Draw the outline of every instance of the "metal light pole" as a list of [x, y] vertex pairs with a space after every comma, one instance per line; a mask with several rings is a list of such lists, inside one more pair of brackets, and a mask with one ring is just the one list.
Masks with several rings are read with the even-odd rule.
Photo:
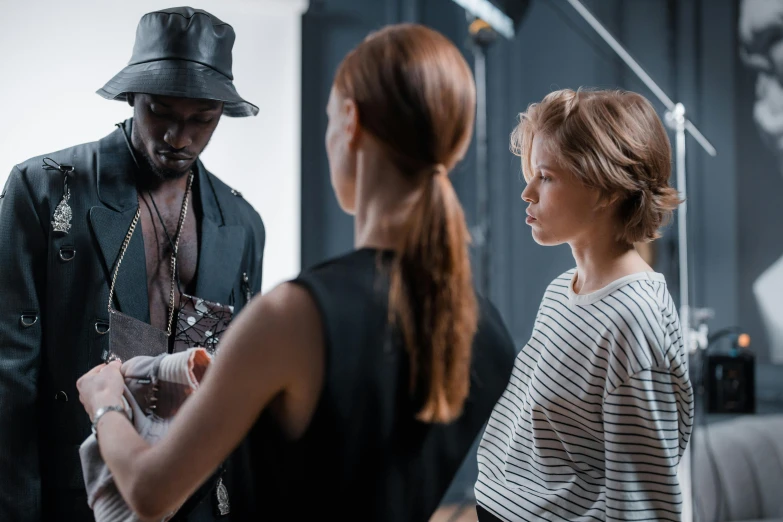
[[510, 9], [503, 10], [489, 0], [452, 0], [457, 4], [464, 8], [470, 22], [468, 30], [471, 41], [474, 58], [474, 76], [476, 88], [476, 116], [475, 123], [476, 145], [476, 223], [471, 229], [472, 246], [477, 254], [473, 266], [476, 284], [479, 292], [485, 296], [489, 296], [491, 281], [490, 252], [491, 244], [489, 170], [488, 160], [486, 51], [499, 35], [512, 40], [515, 35], [515, 24], [522, 18], [530, 0], [518, 0], [504, 3], [513, 4]]
[[471, 33], [474, 59], [474, 73], [476, 88], [476, 116], [475, 123], [476, 145], [476, 223], [471, 232], [474, 247], [477, 251], [475, 270], [476, 283], [480, 293], [485, 296], [489, 296], [490, 286], [490, 241], [491, 237], [489, 209], [489, 182], [487, 112], [486, 50], [491, 41], [489, 26], [482, 21], [477, 19], [471, 23], [470, 35]]

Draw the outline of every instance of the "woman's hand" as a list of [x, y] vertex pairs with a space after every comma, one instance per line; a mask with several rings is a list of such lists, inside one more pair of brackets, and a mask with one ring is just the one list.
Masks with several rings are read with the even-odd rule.
[[124, 379], [120, 371], [121, 361], [115, 360], [108, 364], [100, 364], [78, 379], [76, 384], [79, 392], [79, 398], [91, 420], [98, 408], [123, 404]]

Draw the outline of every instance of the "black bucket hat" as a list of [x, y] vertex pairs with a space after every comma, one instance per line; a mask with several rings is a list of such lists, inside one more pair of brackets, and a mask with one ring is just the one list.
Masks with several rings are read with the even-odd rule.
[[232, 27], [205, 11], [188, 7], [178, 7], [148, 13], [141, 18], [137, 30], [132, 56], [127, 66], [96, 92], [104, 98], [125, 101], [128, 93], [142, 93], [166, 96], [216, 100], [224, 102], [223, 114], [232, 117], [256, 116], [259, 111], [258, 107], [241, 98], [233, 85], [232, 62], [232, 50], [235, 39], [235, 33]]

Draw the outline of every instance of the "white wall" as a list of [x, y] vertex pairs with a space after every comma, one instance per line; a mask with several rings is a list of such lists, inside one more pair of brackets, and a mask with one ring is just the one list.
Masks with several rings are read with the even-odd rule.
[[[113, 124], [133, 115], [127, 103], [105, 100], [94, 92], [126, 65], [131, 56], [138, 20], [147, 12], [183, 4], [154, 0], [123, 2], [99, 0], [0, 0], [0, 78], [0, 188], [13, 166], [31, 157], [101, 138], [114, 130]], [[260, 107], [257, 118], [223, 118], [201, 159], [208, 168], [231, 186], [242, 192], [264, 219], [267, 233], [264, 267], [264, 291], [298, 273], [300, 265], [300, 111], [301, 16], [309, 0], [203, 0], [190, 6], [208, 11], [234, 27], [237, 37], [234, 49], [234, 82], [241, 96]]]

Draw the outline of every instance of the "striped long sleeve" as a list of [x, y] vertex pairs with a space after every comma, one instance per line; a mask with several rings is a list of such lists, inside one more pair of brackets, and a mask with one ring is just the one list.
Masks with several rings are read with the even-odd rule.
[[680, 517], [683, 499], [677, 478], [677, 468], [688, 437], [686, 426], [680, 427], [680, 414], [677, 395], [685, 396], [690, 400], [690, 390], [684, 389], [679, 379], [668, 370], [652, 370], [638, 372], [607, 396], [604, 402], [603, 422], [605, 443], [606, 520], [641, 521], [678, 521]]
[[475, 489], [477, 502], [487, 512], [506, 522], [528, 521], [681, 520], [682, 499], [676, 471], [691, 434], [693, 399], [679, 319], [662, 274], [644, 272], [627, 276], [590, 295], [578, 295], [573, 292], [573, 269], [552, 282], [544, 295], [529, 342], [518, 355], [512, 375], [487, 424], [478, 453], [479, 476]]

